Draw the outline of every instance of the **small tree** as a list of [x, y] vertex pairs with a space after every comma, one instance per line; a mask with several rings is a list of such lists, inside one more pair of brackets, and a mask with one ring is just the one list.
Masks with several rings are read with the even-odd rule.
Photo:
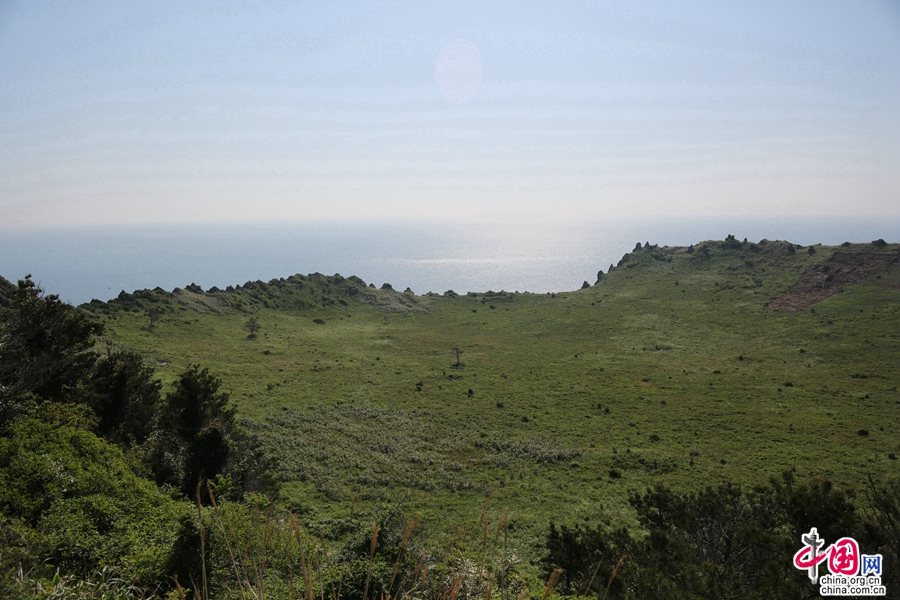
[[262, 328], [258, 321], [255, 317], [251, 316], [245, 323], [242, 327], [249, 332], [248, 339], [256, 339], [256, 333]]
[[147, 315], [149, 320], [149, 325], [148, 329], [152, 330], [161, 317], [163, 313], [158, 309], [152, 308], [147, 311]]
[[144, 442], [152, 432], [152, 426], [161, 400], [160, 393], [161, 383], [155, 379], [154, 369], [144, 364], [141, 356], [133, 351], [110, 352], [96, 363], [85, 388], [86, 403], [91, 407], [97, 418], [97, 431], [106, 438], [122, 445], [140, 444]]
[[151, 443], [151, 462], [158, 483], [171, 483], [180, 485], [182, 492], [190, 496], [194, 493], [197, 484], [213, 478], [224, 471], [229, 459], [231, 434], [234, 428], [234, 408], [229, 405], [229, 395], [219, 391], [222, 382], [206, 369], [193, 364], [181, 375], [165, 398], [159, 420], [160, 427]]
[[453, 366], [457, 368], [461, 366], [460, 360], [460, 356], [463, 352], [460, 348], [456, 347], [454, 347], [451, 351], [455, 356], [456, 362]]
[[77, 311], [54, 295], [45, 295], [42, 289], [33, 282], [29, 275], [18, 281], [17, 287], [6, 292], [5, 299], [9, 307], [0, 311], [0, 413], [6, 413], [18, 403], [14, 399], [30, 392], [42, 398], [55, 401], [79, 399], [81, 391], [80, 381], [88, 375], [96, 356], [91, 350], [95, 336], [103, 332], [102, 324]]

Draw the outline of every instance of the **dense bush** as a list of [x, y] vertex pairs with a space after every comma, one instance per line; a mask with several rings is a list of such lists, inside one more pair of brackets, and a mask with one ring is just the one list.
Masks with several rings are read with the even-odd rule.
[[111, 568], [132, 583], [149, 586], [163, 579], [165, 558], [168, 554], [179, 506], [150, 482], [134, 475], [129, 468], [121, 451], [90, 433], [70, 426], [26, 419], [8, 428], [0, 439], [0, 529], [4, 550], [0, 555], [0, 567], [7, 575], [20, 570], [25, 573], [52, 575], [55, 568], [85, 576], [102, 567]]
[[159, 427], [149, 441], [151, 462], [158, 483], [177, 485], [187, 496], [192, 496], [197, 485], [224, 472], [229, 459], [231, 447], [231, 434], [234, 427], [234, 408], [230, 406], [228, 394], [218, 391], [222, 382], [205, 368], [193, 365], [180, 375], [160, 410]]
[[151, 433], [160, 400], [160, 385], [152, 368], [144, 365], [142, 357], [134, 352], [120, 351], [109, 353], [98, 361], [90, 374], [86, 394], [86, 402], [92, 409], [97, 418], [97, 432], [111, 441], [127, 446], [144, 443]]
[[[900, 481], [881, 486], [871, 482], [862, 514], [856, 508], [852, 496], [821, 479], [799, 484], [789, 470], [779, 479], [748, 490], [735, 484], [724, 484], [695, 492], [677, 492], [661, 485], [630, 496], [630, 503], [636, 512], [641, 529], [630, 531], [580, 524], [573, 527], [551, 525], [546, 544], [548, 551], [543, 561], [547, 573], [559, 567], [566, 570], [563, 588], [570, 593], [591, 592], [603, 596], [609, 578], [615, 574], [609, 597], [634, 598], [797, 598], [810, 596], [814, 591], [805, 573], [793, 567], [792, 556], [800, 547], [800, 536], [815, 526], [828, 544], [844, 536], [856, 538], [863, 552], [883, 554], [886, 578], [895, 578], [900, 541]], [[898, 584], [883, 578], [888, 588]], [[623, 559], [620, 570], [615, 571], [618, 559]]]
[[58, 299], [55, 295], [46, 295], [29, 277], [18, 282], [18, 286], [5, 294], [8, 306], [0, 312], [0, 423], [22, 412], [23, 399], [30, 395], [53, 401], [71, 401], [80, 399], [81, 391], [79, 384], [93, 366], [96, 356], [92, 351], [93, 337], [102, 331], [102, 326]]

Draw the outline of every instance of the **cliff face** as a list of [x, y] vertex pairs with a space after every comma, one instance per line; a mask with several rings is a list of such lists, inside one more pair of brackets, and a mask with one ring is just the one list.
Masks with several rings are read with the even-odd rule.
[[826, 263], [815, 265], [806, 270], [798, 283], [775, 299], [767, 308], [784, 312], [796, 312], [843, 291], [845, 285], [875, 283], [885, 285], [900, 286], [900, 261], [896, 252], [857, 252], [837, 251]]

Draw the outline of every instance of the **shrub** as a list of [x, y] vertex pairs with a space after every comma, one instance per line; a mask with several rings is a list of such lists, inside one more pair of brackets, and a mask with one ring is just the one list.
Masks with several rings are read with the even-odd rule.
[[[541, 563], [547, 573], [558, 573], [557, 568], [562, 570], [562, 576], [556, 587], [562, 592], [569, 595], [585, 594], [587, 588], [594, 594], [602, 594], [614, 570], [615, 560], [612, 549], [612, 535], [601, 526], [592, 527], [585, 524], [579, 524], [571, 527], [564, 525], [558, 527], [551, 523], [546, 542], [547, 553]], [[622, 587], [618, 584], [613, 587], [614, 593], [619, 594]], [[602, 573], [595, 572], [602, 568]]]
[[172, 391], [167, 395], [161, 411], [159, 429], [149, 441], [151, 462], [158, 484], [168, 483], [180, 486], [183, 493], [192, 496], [198, 482], [213, 478], [224, 470], [229, 458], [231, 433], [234, 428], [234, 408], [230, 406], [228, 394], [219, 392], [221, 381], [207, 370], [193, 364], [177, 380]]
[[262, 328], [258, 321], [255, 317], [251, 316], [244, 324], [242, 328], [248, 331], [248, 339], [255, 339], [257, 332]]
[[[148, 585], [163, 578], [163, 565], [173, 527], [171, 523], [180, 508], [150, 482], [138, 477], [131, 472], [121, 451], [88, 432], [67, 426], [30, 419], [16, 424], [8, 430], [8, 437], [0, 438], [0, 515], [19, 521], [22, 534], [14, 545], [32, 538], [31, 549], [19, 547], [19, 553], [30, 557], [39, 571], [46, 570], [51, 573], [56, 568], [85, 575], [103, 566], [113, 566], [119, 574], [140, 585]], [[33, 553], [36, 540], [43, 540], [44, 552]]]
[[97, 431], [108, 439], [122, 445], [142, 444], [149, 437], [160, 401], [160, 384], [155, 378], [154, 369], [144, 365], [141, 356], [133, 352], [119, 351], [108, 355], [96, 363], [85, 393], [87, 403], [98, 417]]
[[[18, 405], [16, 399], [28, 394], [55, 401], [80, 400], [81, 381], [87, 377], [96, 357], [92, 349], [94, 336], [102, 333], [102, 326], [58, 299], [56, 295], [46, 295], [27, 275], [15, 289], [5, 293], [9, 306], [0, 315], [0, 405], [6, 406], [9, 400], [13, 400], [12, 405]], [[0, 423], [13, 415], [0, 414]], [[7, 408], [4, 412], [16, 412]]]

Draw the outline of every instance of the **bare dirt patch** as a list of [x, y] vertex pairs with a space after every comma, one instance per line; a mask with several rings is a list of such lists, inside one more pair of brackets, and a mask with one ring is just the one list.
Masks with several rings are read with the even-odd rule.
[[233, 312], [232, 307], [221, 298], [213, 294], [197, 293], [193, 291], [183, 290], [173, 291], [172, 296], [178, 303], [201, 314], [229, 314]]
[[362, 303], [374, 306], [383, 312], [396, 313], [426, 312], [429, 308], [429, 303], [427, 299], [408, 292], [398, 292], [392, 289], [384, 289], [362, 288], [359, 298]]
[[900, 271], [900, 261], [896, 252], [846, 252], [838, 251], [827, 262], [810, 268], [802, 276], [799, 282], [770, 303], [767, 308], [784, 312], [795, 312], [813, 305], [833, 295], [843, 291], [844, 285], [871, 283], [886, 275]]

